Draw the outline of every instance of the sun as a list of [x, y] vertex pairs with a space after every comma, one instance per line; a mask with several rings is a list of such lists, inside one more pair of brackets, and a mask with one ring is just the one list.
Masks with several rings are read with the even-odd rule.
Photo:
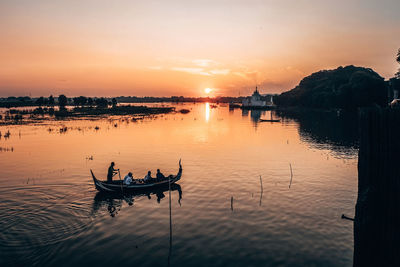
[[205, 87], [204, 92], [207, 94], [211, 93], [212, 89], [210, 88], [206, 88]]

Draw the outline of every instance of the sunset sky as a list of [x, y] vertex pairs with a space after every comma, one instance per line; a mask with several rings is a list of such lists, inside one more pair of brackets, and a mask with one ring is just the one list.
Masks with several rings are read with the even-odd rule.
[[394, 57], [400, 45], [400, 0], [350, 0], [346, 1], [330, 0], [271, 0], [257, 1], [253, 0], [173, 1], [72, 0], [64, 1], [0, 0], [0, 96], [21, 95], [35, 96], [64, 93], [68, 96], [84, 95], [91, 96], [118, 96], [122, 95], [161, 96], [181, 95], [188, 96], [205, 96], [204, 88], [212, 88], [210, 95], [248, 95], [258, 83], [262, 93], [277, 93], [291, 89], [305, 76], [321, 69], [328, 69], [350, 64], [372, 68], [385, 78], [392, 77], [398, 67]]

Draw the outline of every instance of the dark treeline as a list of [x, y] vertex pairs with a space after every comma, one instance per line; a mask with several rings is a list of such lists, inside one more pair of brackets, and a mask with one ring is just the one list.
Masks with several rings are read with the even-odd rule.
[[108, 98], [100, 97], [102, 98], [93, 97], [95, 98], [82, 96], [77, 97], [69, 98], [64, 95], [60, 95], [56, 98], [51, 95], [47, 98], [42, 96], [37, 98], [32, 98], [27, 96], [19, 97], [12, 97], [4, 98], [0, 99], [0, 107], [5, 107], [9, 108], [13, 107], [34, 106], [59, 106], [62, 108], [68, 105], [81, 106], [92, 106], [101, 107], [116, 106], [118, 101], [114, 98]]
[[371, 69], [361, 67], [349, 66], [344, 67], [340, 67], [334, 70], [325, 70], [314, 73], [302, 79], [298, 86], [293, 89], [278, 96], [275, 100], [276, 104], [282, 106], [296, 106], [318, 108], [342, 108], [349, 109], [376, 104], [382, 106], [387, 106], [388, 102], [388, 91], [387, 84], [382, 77]]
[[[335, 108], [354, 109], [360, 107], [372, 106], [377, 105], [382, 106], [387, 106], [396, 96], [396, 91], [400, 92], [400, 68], [395, 76], [387, 81], [377, 73], [369, 68], [358, 67], [350, 65], [351, 66], [342, 67], [332, 70], [323, 70], [312, 74], [302, 79], [298, 86], [289, 91], [283, 93], [275, 98], [275, 103], [280, 106], [294, 106], [316, 108]], [[400, 48], [396, 56], [396, 60], [400, 65]]]
[[61, 95], [56, 98], [52, 96], [46, 97], [31, 98], [27, 96], [19, 97], [0, 98], [0, 107], [6, 107], [39, 106], [51, 106], [58, 105], [64, 107], [67, 105], [82, 106], [95, 106], [100, 107], [115, 106], [119, 103], [158, 103], [162, 102], [183, 103], [187, 102], [196, 103], [210, 102], [211, 103], [227, 103], [234, 102], [238, 103], [242, 101], [244, 97], [188, 97], [179, 96], [165, 97], [147, 97], [125, 96], [121, 96], [113, 98], [97, 97], [87, 97], [83, 96], [68, 98], [64, 95]]

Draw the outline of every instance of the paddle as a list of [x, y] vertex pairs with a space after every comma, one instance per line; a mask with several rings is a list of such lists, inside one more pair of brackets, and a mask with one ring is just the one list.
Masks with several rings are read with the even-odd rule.
[[121, 178], [120, 171], [118, 168], [119, 178], [121, 182], [121, 191], [123, 195], [123, 184]]

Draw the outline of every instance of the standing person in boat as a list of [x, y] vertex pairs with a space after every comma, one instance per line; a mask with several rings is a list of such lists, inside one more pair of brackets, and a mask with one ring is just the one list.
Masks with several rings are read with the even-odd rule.
[[160, 181], [164, 179], [165, 179], [165, 177], [160, 171], [160, 169], [157, 169], [157, 172], [156, 177], [158, 181]]
[[123, 184], [124, 183], [126, 185], [130, 185], [133, 181], [133, 175], [130, 171], [124, 178]]
[[112, 182], [112, 177], [116, 174], [118, 173], [119, 169], [114, 169], [115, 163], [113, 162], [112, 161], [108, 169], [107, 180], [107, 182]]
[[144, 177], [144, 181], [147, 182], [151, 182], [152, 178], [151, 175], [151, 171], [148, 171], [147, 175]]

